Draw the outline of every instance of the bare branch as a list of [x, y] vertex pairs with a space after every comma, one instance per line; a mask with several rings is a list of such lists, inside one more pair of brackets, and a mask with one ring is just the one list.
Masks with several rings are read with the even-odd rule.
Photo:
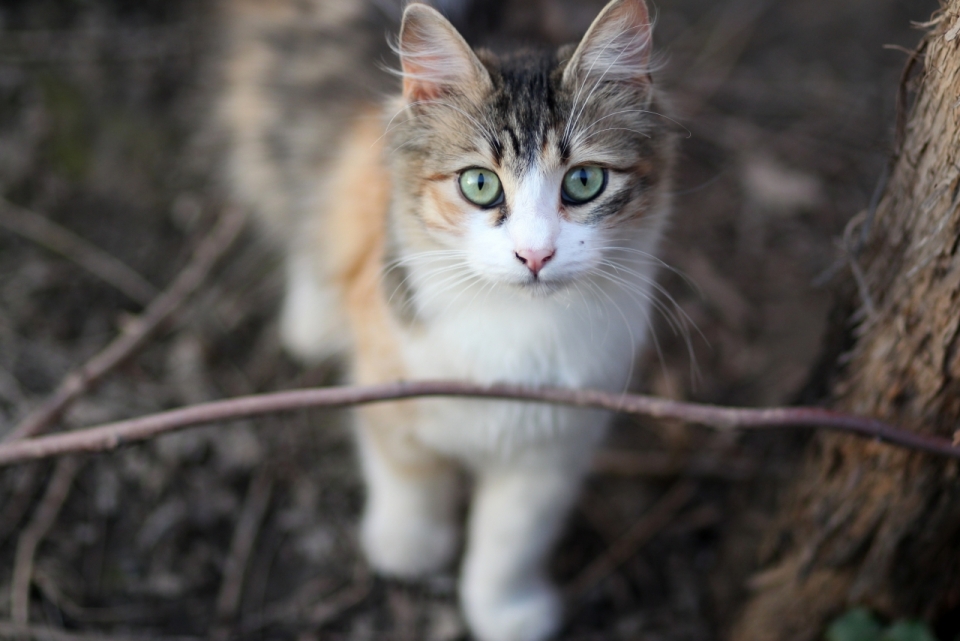
[[0, 621], [0, 639], [28, 639], [36, 641], [202, 641], [197, 637], [164, 637], [137, 635], [129, 635], [117, 636], [105, 634], [71, 632], [50, 626], [18, 624], [7, 621]]
[[17, 545], [11, 590], [11, 612], [14, 623], [23, 625], [29, 622], [29, 590], [32, 579], [35, 553], [40, 544], [54, 523], [72, 487], [74, 479], [80, 467], [79, 461], [74, 457], [67, 457], [58, 461], [49, 485], [29, 524], [20, 534]]
[[289, 602], [275, 604], [262, 613], [245, 619], [240, 631], [243, 636], [248, 636], [269, 626], [279, 624], [287, 627], [308, 628], [315, 634], [319, 629], [335, 621], [349, 610], [363, 602], [370, 593], [374, 583], [371, 576], [364, 571], [350, 583], [331, 594], [324, 595], [319, 601], [314, 594], [308, 603], [303, 601], [304, 593]]
[[9, 536], [17, 533], [21, 520], [28, 511], [32, 504], [39, 485], [39, 470], [37, 465], [30, 465], [17, 470], [17, 475], [13, 477], [11, 490], [0, 510], [0, 545], [4, 544]]
[[[216, 604], [216, 613], [221, 622], [227, 622], [235, 617], [239, 608], [246, 568], [264, 516], [269, 506], [272, 490], [272, 481], [265, 465], [258, 474], [251, 480], [245, 501], [233, 535], [228, 556], [224, 565], [221, 585]], [[224, 631], [223, 638], [230, 636]]]
[[0, 197], [0, 225], [10, 231], [30, 240], [47, 249], [63, 256], [115, 288], [135, 302], [146, 304], [156, 296], [158, 290], [141, 275], [113, 256], [40, 214], [16, 205]]
[[592, 562], [577, 575], [567, 588], [568, 598], [575, 601], [584, 593], [613, 572], [622, 564], [634, 556], [638, 550], [671, 522], [675, 516], [695, 495], [696, 485], [688, 479], [678, 482], [624, 534], [600, 556]]
[[507, 384], [481, 385], [452, 381], [419, 381], [363, 386], [345, 386], [297, 390], [241, 397], [191, 406], [76, 431], [0, 444], [0, 466], [70, 453], [103, 451], [192, 426], [267, 414], [311, 408], [331, 408], [420, 397], [454, 397], [533, 401], [607, 410], [661, 419], [672, 419], [723, 429], [761, 429], [796, 427], [813, 427], [859, 435], [916, 450], [960, 459], [960, 449], [945, 438], [906, 431], [874, 419], [814, 407], [740, 408], [681, 402], [642, 395], [556, 388], [540, 388]]
[[346, 612], [364, 601], [370, 593], [373, 583], [370, 577], [365, 577], [359, 581], [347, 587], [319, 603], [307, 614], [306, 621], [311, 628], [316, 629], [331, 623]]
[[751, 478], [758, 472], [759, 462], [748, 456], [705, 452], [681, 454], [652, 450], [638, 451], [604, 448], [595, 453], [591, 469], [593, 473], [614, 476], [672, 477], [683, 476], [697, 478], [717, 478], [727, 480], [743, 480]]
[[238, 210], [231, 208], [226, 211], [211, 232], [199, 245], [191, 260], [169, 287], [154, 300], [137, 320], [129, 324], [119, 336], [82, 366], [68, 375], [49, 399], [37, 409], [29, 414], [20, 424], [3, 437], [2, 441], [7, 442], [29, 437], [41, 432], [58, 419], [75, 400], [95, 385], [107, 374], [143, 347], [165, 322], [181, 307], [184, 302], [202, 283], [211, 269], [238, 236], [243, 227], [244, 218]]

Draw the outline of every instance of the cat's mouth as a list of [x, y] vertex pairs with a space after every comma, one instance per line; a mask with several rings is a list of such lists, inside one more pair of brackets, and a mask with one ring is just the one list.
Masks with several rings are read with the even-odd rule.
[[551, 278], [545, 279], [537, 275], [531, 275], [521, 283], [517, 284], [517, 288], [533, 298], [544, 298], [563, 290], [571, 283], [568, 279]]

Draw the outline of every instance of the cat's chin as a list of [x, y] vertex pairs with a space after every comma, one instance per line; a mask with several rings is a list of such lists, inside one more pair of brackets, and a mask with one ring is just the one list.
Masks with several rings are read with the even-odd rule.
[[570, 282], [566, 280], [555, 280], [531, 279], [521, 283], [515, 284], [514, 289], [531, 298], [546, 298], [566, 289]]

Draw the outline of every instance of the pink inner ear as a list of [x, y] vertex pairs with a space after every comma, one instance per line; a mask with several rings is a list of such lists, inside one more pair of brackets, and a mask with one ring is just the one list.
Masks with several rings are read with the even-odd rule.
[[417, 56], [416, 58], [404, 56], [402, 60], [402, 65], [404, 74], [403, 81], [403, 96], [410, 102], [438, 99], [443, 90], [445, 78], [435, 73], [439, 61], [434, 58], [427, 58], [423, 56]]
[[405, 12], [400, 37], [400, 57], [404, 75], [403, 94], [408, 101], [432, 100], [451, 90], [466, 90], [484, 85], [488, 79], [480, 61], [452, 24], [433, 8], [415, 2], [409, 5]]
[[634, 24], [649, 31], [650, 27], [650, 21], [648, 8], [644, 0], [630, 0], [627, 4], [626, 10], [631, 14], [630, 21]]
[[403, 95], [409, 102], [435, 99], [448, 89], [460, 83], [468, 82], [475, 72], [471, 58], [473, 54], [451, 24], [438, 13], [422, 5], [412, 4], [405, 14], [400, 37], [400, 55], [403, 72]]

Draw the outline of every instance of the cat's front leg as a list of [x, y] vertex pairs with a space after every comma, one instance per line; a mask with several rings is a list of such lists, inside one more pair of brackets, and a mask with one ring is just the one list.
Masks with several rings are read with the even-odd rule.
[[348, 343], [346, 326], [336, 285], [321, 277], [320, 268], [313, 254], [306, 249], [292, 249], [286, 263], [286, 290], [280, 316], [280, 335], [283, 345], [291, 355], [307, 363], [316, 363], [343, 351]]
[[546, 574], [545, 563], [579, 489], [584, 465], [577, 463], [569, 466], [554, 466], [525, 469], [499, 469], [488, 471], [480, 476], [470, 518], [467, 549], [460, 586], [463, 609], [476, 636], [483, 641], [542, 641], [556, 633], [562, 621], [561, 598]]
[[441, 570], [451, 562], [458, 546], [459, 533], [455, 520], [458, 486], [456, 472], [452, 465], [397, 435], [398, 431], [361, 425], [358, 429], [358, 438], [367, 494], [361, 528], [361, 543], [370, 565], [379, 573], [400, 578], [414, 578]]

